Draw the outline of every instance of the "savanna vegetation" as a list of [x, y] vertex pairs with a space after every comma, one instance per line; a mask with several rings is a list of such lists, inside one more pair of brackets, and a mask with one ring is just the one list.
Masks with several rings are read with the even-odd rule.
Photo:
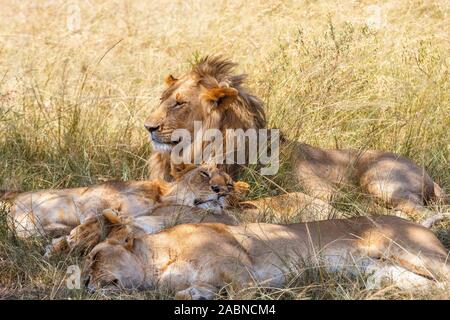
[[[443, 0], [336, 1], [241, 1], [134, 1], [130, 0], [48, 1], [28, 1], [0, 0], [0, 188], [26, 190], [80, 186], [112, 179], [145, 179], [150, 171], [146, 163], [151, 150], [143, 122], [158, 101], [164, 85], [162, 79], [167, 73], [180, 74], [206, 54], [221, 54], [239, 63], [237, 70], [248, 74], [248, 87], [264, 101], [270, 127], [280, 128], [287, 137], [322, 147], [389, 150], [411, 158], [425, 168], [435, 180], [450, 194], [450, 80], [449, 3]], [[0, 297], [44, 299], [59, 298], [168, 298], [165, 292], [146, 292], [109, 295], [67, 289], [65, 279], [67, 266], [82, 263], [75, 255], [45, 260], [42, 255], [47, 239], [18, 240], [6, 224], [6, 208], [0, 216]], [[389, 287], [378, 291], [363, 290], [364, 279], [349, 279], [342, 275], [332, 275], [320, 270], [304, 269], [284, 289], [252, 288], [239, 293], [224, 287], [229, 298], [300, 299], [373, 299], [450, 298], [449, 288], [423, 293], [405, 293]], [[375, 212], [390, 213], [354, 190], [344, 190], [334, 205], [352, 216]], [[273, 183], [249, 170], [242, 178], [252, 185], [250, 197], [264, 196], [274, 191]], [[450, 249], [450, 223], [442, 222], [433, 228], [446, 246]], [[276, 179], [280, 190], [292, 187], [283, 167]]]

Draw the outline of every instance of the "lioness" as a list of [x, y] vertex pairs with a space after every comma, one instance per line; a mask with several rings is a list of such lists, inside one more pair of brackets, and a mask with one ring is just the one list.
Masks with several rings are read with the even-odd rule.
[[283, 286], [289, 275], [296, 274], [306, 262], [322, 267], [328, 270], [370, 275], [367, 284], [374, 289], [388, 280], [403, 289], [417, 288], [431, 285], [441, 280], [450, 281], [450, 264], [447, 251], [431, 231], [415, 223], [394, 216], [378, 216], [285, 225], [257, 223], [239, 226], [228, 226], [216, 223], [192, 224], [179, 225], [152, 235], [135, 236], [131, 233], [123, 240], [110, 239], [97, 245], [88, 255], [83, 271], [88, 289], [95, 290], [101, 287], [112, 288], [144, 289], [157, 287], [166, 287], [176, 292], [175, 298], [190, 299], [212, 299], [219, 289], [230, 283], [237, 289], [254, 282], [272, 287]]
[[105, 209], [114, 209], [132, 216], [146, 215], [163, 203], [167, 205], [174, 204], [193, 206], [213, 211], [220, 211], [228, 205], [228, 196], [234, 187], [234, 183], [230, 176], [213, 165], [203, 165], [196, 168], [192, 166], [185, 166], [172, 173], [177, 177], [176, 181], [169, 183], [158, 180], [144, 181], [110, 182], [92, 186], [57, 190], [45, 190], [22, 193], [13, 196], [11, 209], [9, 214], [14, 228], [19, 236], [41, 235], [45, 234], [55, 238], [66, 234], [89, 218], [101, 213]]
[[[153, 149], [150, 161], [153, 176], [163, 178], [169, 175], [170, 152], [174, 144], [170, 135], [177, 129], [186, 129], [193, 135], [194, 121], [202, 121], [204, 128], [215, 128], [224, 133], [227, 128], [258, 129], [266, 127], [265, 115], [262, 102], [243, 88], [244, 76], [232, 74], [235, 64], [219, 57], [205, 57], [190, 71], [176, 80], [172, 75], [166, 78], [167, 88], [161, 96], [161, 103], [150, 115], [145, 123], [145, 127], [150, 133]], [[423, 169], [407, 158], [388, 152], [381, 151], [333, 150], [323, 149], [292, 141], [283, 141], [286, 150], [293, 150], [291, 162], [298, 183], [304, 187], [310, 195], [329, 201], [335, 192], [338, 185], [358, 186], [376, 199], [410, 216], [414, 216], [419, 219], [430, 216], [431, 212], [424, 207], [429, 202], [433, 201], [450, 204], [448, 197]]]

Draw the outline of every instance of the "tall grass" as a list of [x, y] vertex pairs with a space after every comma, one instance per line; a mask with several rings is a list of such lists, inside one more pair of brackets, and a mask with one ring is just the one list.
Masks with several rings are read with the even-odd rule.
[[[265, 103], [270, 126], [280, 128], [287, 137], [323, 147], [374, 149], [390, 150], [409, 157], [425, 167], [434, 179], [450, 193], [450, 159], [449, 16], [449, 4], [445, 1], [347, 1], [337, 4], [333, 1], [224, 1], [220, 3], [190, 0], [166, 2], [156, 1], [48, 1], [30, 2], [0, 0], [0, 188], [25, 190], [79, 186], [110, 179], [142, 179], [148, 176], [147, 160], [150, 152], [147, 136], [143, 128], [144, 119], [158, 102], [163, 76], [169, 73], [181, 74], [201, 55], [222, 53], [239, 63], [238, 71], [249, 73], [248, 85]], [[64, 279], [65, 263], [41, 259], [42, 244], [18, 241], [5, 227], [1, 234], [0, 273], [0, 295], [19, 297], [84, 297], [85, 293], [74, 293], [55, 286], [53, 279]], [[378, 294], [361, 291], [354, 284], [332, 278], [325, 281], [295, 284], [295, 298], [361, 298], [412, 297], [398, 292]], [[345, 193], [342, 206], [350, 214], [368, 213], [365, 199]], [[252, 196], [268, 194], [268, 184], [250, 173], [244, 177], [253, 183]], [[447, 225], [436, 230], [448, 248], [450, 241]], [[280, 179], [282, 188], [295, 188], [288, 179]], [[145, 293], [132, 296], [148, 297]]]

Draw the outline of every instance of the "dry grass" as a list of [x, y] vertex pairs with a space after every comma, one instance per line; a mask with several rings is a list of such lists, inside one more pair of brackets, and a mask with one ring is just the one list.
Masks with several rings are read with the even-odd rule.
[[[64, 1], [45, 1], [32, 2], [0, 0], [0, 187], [21, 189], [54, 188], [91, 184], [106, 179], [141, 179], [147, 176], [146, 160], [150, 152], [142, 122], [158, 101], [163, 76], [168, 73], [179, 74], [201, 55], [222, 53], [240, 63], [239, 70], [250, 74], [248, 86], [265, 101], [271, 127], [279, 127], [288, 137], [324, 147], [371, 148], [389, 150], [405, 155], [424, 165], [433, 178], [450, 192], [450, 148], [448, 135], [450, 126], [449, 49], [449, 5], [445, 0], [417, 1], [393, 0], [374, 6], [375, 1], [346, 1], [337, 5], [332, 1], [192, 1], [73, 1], [70, 6]], [[103, 295], [89, 296], [84, 292], [64, 289], [65, 266], [78, 262], [75, 257], [48, 261], [42, 258], [42, 240], [24, 242], [14, 238], [2, 221], [0, 228], [0, 297], [37, 298], [110, 298]], [[361, 289], [361, 281], [347, 280], [340, 277], [313, 273], [282, 290], [264, 290], [260, 288], [242, 293], [231, 293], [231, 297], [320, 299], [325, 298], [449, 298], [448, 292], [405, 294], [392, 289], [372, 293]], [[345, 192], [341, 206], [350, 214], [366, 214], [369, 209], [364, 198]], [[250, 173], [245, 177], [253, 183], [252, 196], [267, 194], [268, 183]], [[167, 297], [163, 292], [124, 294], [118, 298]], [[448, 224], [435, 229], [440, 238], [450, 247]], [[79, 29], [77, 25], [77, 7], [80, 11]], [[280, 173], [280, 181], [289, 187]]]

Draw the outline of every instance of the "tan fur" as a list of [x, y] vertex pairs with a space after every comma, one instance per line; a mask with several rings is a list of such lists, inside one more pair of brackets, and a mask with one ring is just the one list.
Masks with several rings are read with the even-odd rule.
[[20, 195], [20, 191], [2, 190], [0, 190], [0, 201], [10, 201], [14, 199], [19, 193]]
[[292, 219], [300, 218], [302, 222], [308, 222], [333, 218], [341, 218], [345, 216], [326, 202], [309, 196], [300, 192], [294, 192], [276, 196], [247, 201], [240, 201], [235, 210], [242, 213], [241, 215], [243, 220], [249, 222], [254, 222], [261, 221], [263, 217], [270, 217], [274, 218], [278, 221], [283, 222], [292, 221]]
[[[121, 288], [144, 289], [157, 286], [166, 287], [176, 292], [176, 298], [213, 298], [218, 289], [230, 283], [237, 289], [255, 282], [274, 287], [283, 286], [289, 274], [303, 268], [305, 264], [323, 267], [331, 271], [348, 272], [354, 274], [372, 274], [375, 279], [368, 279], [368, 283], [391, 279], [395, 285], [416, 289], [423, 284], [432, 285], [434, 280], [450, 281], [450, 265], [447, 251], [432, 232], [422, 226], [397, 217], [387, 216], [372, 217], [363, 217], [284, 225], [257, 223], [239, 226], [230, 226], [214, 223], [179, 225], [152, 235], [135, 236], [130, 232], [127, 239], [133, 238], [133, 246], [125, 246], [123, 241], [108, 240], [97, 245], [87, 257], [84, 273], [90, 289], [94, 290], [100, 287], [114, 287], [113, 283]], [[394, 268], [398, 273], [388, 272]]]
[[19, 194], [14, 200], [10, 212], [14, 228], [19, 236], [26, 236], [38, 234], [54, 237], [66, 235], [74, 228], [88, 219], [100, 214], [104, 209], [116, 209], [127, 215], [134, 216], [146, 215], [161, 204], [174, 204], [194, 206], [210, 210], [221, 210], [228, 205], [227, 198], [234, 186], [233, 180], [225, 173], [213, 166], [204, 165], [197, 168], [192, 167], [188, 170], [174, 182], [169, 183], [158, 180], [146, 181], [111, 182], [93, 186], [58, 190], [44, 190]]
[[87, 253], [98, 243], [107, 239], [122, 243], [130, 232], [136, 235], [152, 234], [173, 226], [184, 223], [220, 222], [229, 225], [235, 225], [239, 222], [231, 213], [226, 210], [219, 212], [213, 212], [195, 207], [180, 205], [162, 205], [156, 208], [149, 215], [134, 217], [136, 216], [123, 215], [115, 210], [109, 209], [104, 210], [102, 215], [95, 216], [90, 218], [72, 230], [67, 237], [62, 237], [52, 243], [52, 247], [48, 249], [47, 256], [69, 251], [76, 251], [82, 254]]
[[406, 158], [390, 152], [369, 150], [361, 151], [348, 149], [340, 150], [321, 149], [305, 144], [299, 144], [293, 156], [294, 170], [301, 185], [312, 195], [328, 202], [334, 195], [338, 187], [342, 186], [359, 187], [366, 193], [372, 196], [376, 200], [405, 213], [409, 216], [421, 220], [429, 217], [434, 214], [423, 206], [431, 202], [439, 202], [443, 204], [450, 204], [449, 200], [442, 190], [430, 177], [425, 170]]
[[[335, 150], [323, 149], [300, 143], [283, 141], [285, 150], [295, 149], [291, 162], [298, 182], [312, 196], [328, 202], [340, 186], [360, 187], [376, 200], [396, 209], [411, 217], [418, 219], [429, 218], [433, 213], [424, 207], [430, 200], [450, 205], [449, 199], [443, 191], [430, 177], [425, 170], [406, 158], [389, 152], [379, 151]], [[249, 94], [241, 87], [244, 77], [230, 75], [235, 65], [229, 61], [216, 57], [208, 57], [201, 61], [192, 71], [178, 79], [168, 80], [169, 86], [162, 95], [161, 103], [146, 121], [147, 128], [157, 128], [152, 134], [154, 139], [170, 145], [170, 135], [176, 129], [184, 128], [192, 133], [194, 120], [202, 121], [205, 128], [215, 128], [223, 130], [227, 128], [240, 128], [245, 130], [249, 128], [264, 128], [266, 124], [262, 103], [255, 97]], [[170, 159], [169, 148], [164, 152], [154, 149], [150, 161], [152, 177], [169, 178], [168, 170]], [[214, 108], [211, 103], [203, 103], [205, 99], [211, 102], [223, 95], [227, 96], [227, 106]], [[177, 95], [182, 97], [183, 107], [171, 108], [177, 100]], [[230, 103], [234, 96], [232, 92], [224, 93], [230, 88], [237, 90], [238, 94], [235, 101]], [[227, 168], [232, 175], [237, 172], [234, 166]]]

